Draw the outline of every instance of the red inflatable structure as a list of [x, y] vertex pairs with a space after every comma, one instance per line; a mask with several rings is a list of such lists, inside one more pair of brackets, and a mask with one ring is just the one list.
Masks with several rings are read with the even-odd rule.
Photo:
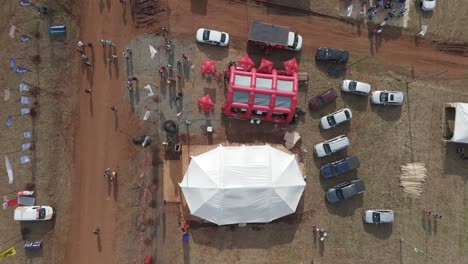
[[211, 108], [214, 107], [214, 104], [211, 99], [210, 95], [205, 95], [204, 97], [200, 98], [197, 100], [198, 104], [202, 109], [205, 113], [210, 112]]
[[277, 71], [273, 69], [270, 74], [260, 73], [254, 68], [249, 72], [243, 71], [231, 65], [229, 75], [229, 85], [227, 98], [223, 105], [223, 111], [225, 116], [247, 119], [259, 119], [265, 121], [285, 123], [290, 123], [294, 115], [297, 103], [298, 89], [298, 74], [294, 72], [289, 76], [278, 75]]

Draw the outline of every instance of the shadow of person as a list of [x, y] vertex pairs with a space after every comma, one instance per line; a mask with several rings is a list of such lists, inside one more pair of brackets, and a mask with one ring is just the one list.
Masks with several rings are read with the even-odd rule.
[[113, 185], [113, 198], [116, 202], [118, 195], [118, 186], [117, 175], [114, 179], [114, 181], [112, 185]]
[[102, 250], [101, 236], [99, 233], [97, 236], [97, 248], [100, 253]]
[[325, 244], [324, 241], [320, 241], [319, 244], [319, 252], [322, 257], [324, 254], [325, 247], [324, 244]]
[[184, 259], [184, 264], [189, 264], [190, 262], [190, 252], [189, 241], [183, 241], [183, 245]]
[[118, 118], [117, 114], [117, 110], [115, 110], [114, 113], [114, 129], [117, 130], [118, 130], [119, 126]]

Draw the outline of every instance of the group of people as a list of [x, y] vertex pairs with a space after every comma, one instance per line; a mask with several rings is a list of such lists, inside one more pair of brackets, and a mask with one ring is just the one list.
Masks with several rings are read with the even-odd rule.
[[104, 177], [107, 178], [108, 181], [113, 184], [114, 183], [117, 181], [117, 172], [113, 171], [112, 172], [110, 168], [106, 168], [108, 169], [104, 170]]
[[429, 210], [426, 210], [425, 213], [426, 216], [432, 216], [435, 218], [433, 219], [440, 220], [442, 219], [442, 215], [437, 214], [433, 213]]
[[324, 241], [327, 236], [327, 233], [325, 229], [320, 228], [319, 229], [317, 225], [313, 225], [313, 231], [319, 234], [320, 240], [322, 242]]
[[[399, 8], [398, 12], [394, 5], [393, 0], [377, 0], [376, 5], [370, 6], [367, 10], [368, 15], [368, 19], [372, 21], [378, 12], [386, 12], [388, 9], [388, 12], [383, 22], [378, 25], [374, 31], [374, 33], [379, 34], [383, 31], [383, 27], [386, 25], [388, 20], [395, 17], [403, 17], [407, 10], [405, 6], [406, 0], [396, 0]], [[369, 0], [362, 0], [362, 11], [360, 12], [361, 16], [365, 16], [365, 6], [369, 4]]]
[[87, 55], [86, 54], [86, 47], [89, 47], [90, 49], [94, 48], [93, 43], [91, 42], [86, 43], [88, 44], [84, 44], [80, 39], [77, 44], [77, 52], [79, 53], [82, 60], [84, 64], [85, 65], [94, 69], [94, 65], [89, 62], [89, 59]]

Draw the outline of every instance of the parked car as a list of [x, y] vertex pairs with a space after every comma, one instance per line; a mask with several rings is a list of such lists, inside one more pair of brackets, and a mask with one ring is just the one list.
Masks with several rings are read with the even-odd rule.
[[229, 34], [225, 32], [222, 32], [214, 30], [202, 28], [201, 28], [197, 30], [196, 37], [197, 42], [221, 46], [227, 46], [229, 43]]
[[321, 116], [320, 123], [319, 123], [321, 128], [324, 129], [329, 129], [339, 125], [352, 119], [352, 113], [350, 109], [349, 108], [345, 108], [343, 109], [342, 109], [322, 117]]
[[309, 102], [309, 108], [312, 110], [317, 110], [321, 108], [325, 105], [331, 102], [337, 98], [337, 93], [334, 89], [330, 89], [319, 95], [312, 98]]
[[423, 11], [433, 11], [433, 8], [434, 10], [436, 4], [436, 0], [420, 0], [420, 6]]
[[263, 48], [268, 47], [270, 48], [285, 49], [296, 51], [300, 51], [302, 47], [303, 40], [302, 36], [295, 32], [290, 31], [289, 27], [277, 25], [261, 22], [255, 21], [251, 21], [250, 28], [248, 38], [248, 42]]
[[391, 210], [386, 210], [379, 209], [375, 210], [366, 210], [363, 214], [363, 219], [365, 223], [377, 224], [384, 223], [393, 223], [395, 218], [394, 212]]
[[15, 209], [14, 214], [14, 220], [21, 221], [41, 221], [48, 220], [52, 219], [54, 214], [54, 210], [52, 207], [48, 206], [20, 206]]
[[344, 135], [341, 135], [336, 137], [320, 143], [315, 145], [314, 148], [314, 152], [317, 157], [324, 157], [347, 148], [349, 146], [349, 142], [348, 138]]
[[326, 198], [328, 202], [333, 204], [350, 198], [357, 195], [362, 193], [366, 190], [363, 181], [360, 179], [356, 179], [358, 180], [353, 180], [341, 183], [328, 190], [326, 194]]
[[359, 159], [355, 156], [349, 156], [344, 159], [336, 161], [335, 162], [323, 165], [320, 170], [321, 175], [326, 179], [329, 179], [339, 175], [342, 174], [349, 172], [358, 168], [359, 168], [360, 164], [360, 163]]
[[346, 92], [361, 95], [367, 95], [369, 94], [371, 89], [371, 85], [369, 84], [357, 81], [349, 80], [344, 80], [342, 84], [341, 90], [344, 92]]
[[344, 50], [333, 48], [326, 48], [322, 47], [318, 49], [317, 48], [316, 56], [316, 60], [321, 61], [329, 61], [343, 63], [347, 62], [349, 58], [349, 52]]
[[402, 92], [396, 91], [374, 91], [373, 93], [372, 91], [371, 101], [373, 104], [388, 105], [402, 105], [404, 100], [404, 96]]

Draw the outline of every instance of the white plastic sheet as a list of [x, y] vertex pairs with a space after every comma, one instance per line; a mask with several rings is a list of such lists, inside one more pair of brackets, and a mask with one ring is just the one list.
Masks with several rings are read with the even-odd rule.
[[150, 55], [151, 59], [155, 59], [154, 58], [157, 53], [157, 50], [153, 47], [155, 46], [149, 45]]
[[32, 145], [30, 142], [26, 142], [25, 144], [24, 142], [21, 146], [22, 151], [24, 151], [29, 150]]
[[27, 130], [29, 131], [24, 131], [23, 134], [24, 138], [27, 139], [32, 138], [32, 131], [31, 131]]
[[10, 162], [6, 154], [5, 156], [5, 161], [7, 173], [9, 181], [9, 184], [13, 184], [13, 181], [14, 177], [12, 167]]
[[21, 108], [21, 115], [29, 115], [30, 113], [30, 108]]
[[30, 104], [29, 96], [21, 96], [21, 104]]
[[19, 86], [20, 92], [28, 92], [30, 87], [29, 86], [29, 85], [24, 83], [20, 83]]
[[23, 164], [30, 162], [31, 162], [31, 161], [28, 155], [24, 155], [20, 157], [20, 163]]

